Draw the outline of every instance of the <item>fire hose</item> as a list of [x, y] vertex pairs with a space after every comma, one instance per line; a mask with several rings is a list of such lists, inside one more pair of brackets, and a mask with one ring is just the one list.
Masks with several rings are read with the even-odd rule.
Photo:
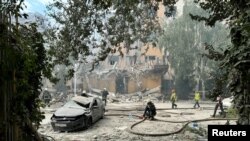
[[[196, 122], [214, 121], [217, 120], [238, 120], [235, 118], [208, 118], [192, 120], [180, 121], [173, 121], [169, 120], [155, 119], [154, 121], [168, 122], [171, 123], [186, 123], [180, 129], [172, 132], [164, 133], [147, 133], [135, 131], [134, 132], [133, 128], [141, 123], [142, 123], [147, 119], [145, 118], [131, 125], [127, 130], [129, 132], [133, 134], [145, 136], [167, 136], [179, 133], [184, 130], [189, 123]], [[134, 116], [140, 118], [141, 118], [141, 116], [133, 114], [105, 114], [105, 116]], [[172, 114], [189, 115], [193, 114], [195, 113], [185, 112], [178, 113], [170, 112], [166, 112]], [[123, 110], [115, 109], [110, 109], [108, 110], [115, 111], [132, 111], [136, 109], [121, 109]], [[169, 108], [163, 108], [161, 109], [156, 109], [159, 110], [169, 110]], [[192, 108], [177, 108], [180, 109], [194, 109]], [[208, 108], [210, 108], [209, 106]]]
[[179, 133], [185, 129], [185, 128], [189, 123], [194, 122], [203, 122], [207, 121], [220, 120], [236, 120], [236, 118], [204, 118], [206, 119], [201, 119], [186, 121], [169, 121], [165, 120], [155, 119], [157, 121], [167, 122], [174, 123], [185, 123], [182, 128], [179, 129], [179, 130], [167, 133], [146, 133], [134, 131], [133, 128], [134, 127], [139, 124], [145, 121], [147, 119], [144, 119], [131, 125], [128, 129], [129, 132], [137, 135], [150, 136], [167, 136]]

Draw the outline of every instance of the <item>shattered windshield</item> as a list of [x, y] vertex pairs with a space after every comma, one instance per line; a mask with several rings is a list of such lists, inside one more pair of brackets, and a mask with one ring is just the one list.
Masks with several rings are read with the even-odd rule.
[[89, 103], [85, 105], [81, 103], [71, 100], [67, 102], [64, 106], [64, 107], [73, 108], [88, 108], [89, 107]]
[[82, 107], [87, 108], [89, 108], [90, 103], [85, 104], [79, 103], [81, 102], [73, 101]]

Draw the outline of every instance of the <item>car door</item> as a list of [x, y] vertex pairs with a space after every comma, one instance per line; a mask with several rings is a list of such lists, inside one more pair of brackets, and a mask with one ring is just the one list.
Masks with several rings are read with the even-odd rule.
[[97, 99], [98, 109], [99, 110], [98, 117], [99, 118], [103, 117], [104, 111], [103, 103], [101, 99]]
[[99, 112], [99, 110], [98, 103], [96, 99], [93, 99], [93, 102], [91, 107], [92, 111], [92, 116], [94, 123], [97, 119], [98, 120], [100, 110]]

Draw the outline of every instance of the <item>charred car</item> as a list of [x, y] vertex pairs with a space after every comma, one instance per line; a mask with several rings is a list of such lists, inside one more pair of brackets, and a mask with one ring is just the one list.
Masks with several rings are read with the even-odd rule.
[[77, 96], [75, 97], [74, 97], [69, 101], [62, 107], [55, 111], [52, 117], [51, 118], [51, 124], [55, 132], [56, 131], [71, 131], [85, 128], [85, 129], [92, 125], [92, 123], [93, 123], [102, 118], [103, 118], [105, 110], [104, 104], [100, 98], [91, 96], [89, 97]]

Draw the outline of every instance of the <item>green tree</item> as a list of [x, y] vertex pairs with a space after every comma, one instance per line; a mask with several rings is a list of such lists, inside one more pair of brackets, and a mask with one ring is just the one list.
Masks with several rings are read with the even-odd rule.
[[232, 44], [231, 46], [221, 52], [217, 50], [211, 45], [207, 44], [206, 47], [209, 52], [210, 53], [206, 55], [212, 59], [221, 61], [221, 69], [225, 70], [225, 73], [222, 75], [225, 79], [227, 83], [230, 94], [234, 96], [234, 103], [239, 113], [238, 124], [243, 125], [250, 125], [250, 105], [249, 107], [250, 99], [250, 51], [250, 3], [248, 0], [223, 0], [225, 1], [217, 0], [207, 0], [203, 1], [199, 0], [194, 0], [199, 4], [201, 8], [209, 12], [209, 15], [203, 16], [198, 14], [194, 15], [191, 14], [191, 17], [199, 21], [205, 21], [208, 26], [214, 26], [216, 22], [220, 22], [222, 21], [226, 22], [230, 29], [230, 36]]
[[176, 90], [179, 96], [184, 99], [187, 99], [190, 93], [194, 90], [196, 85], [200, 83], [201, 87], [199, 90], [205, 91], [210, 89], [212, 81], [211, 78], [211, 73], [217, 70], [216, 63], [205, 58], [201, 55], [206, 51], [203, 47], [203, 43], [208, 42], [212, 42], [218, 44], [222, 47], [228, 44], [227, 35], [228, 33], [224, 26], [218, 23], [214, 28], [206, 28], [204, 24], [191, 20], [189, 13], [201, 13], [205, 16], [206, 12], [199, 8], [191, 1], [185, 1], [183, 9], [183, 15], [174, 20], [169, 22], [165, 27], [165, 31], [164, 35], [160, 38], [160, 46], [165, 48], [169, 52], [170, 56], [169, 59], [171, 67], [175, 70], [175, 84]]
[[[19, 18], [29, 16], [19, 11], [24, 8], [23, 4], [24, 0], [0, 0], [0, 75], [1, 73], [0, 82], [0, 109], [1, 113], [0, 118], [0, 140], [30, 140], [35, 135], [37, 141], [41, 139], [33, 127], [34, 122], [38, 126], [42, 117], [39, 108], [39, 103], [38, 95], [40, 91], [41, 83], [41, 75], [51, 77], [50, 69], [56, 64], [61, 64], [69, 65], [71, 60], [78, 60], [79, 55], [81, 60], [85, 60], [87, 55], [92, 55], [97, 56], [94, 60], [95, 63], [105, 58], [109, 52], [115, 52], [121, 50], [121, 44], [129, 50], [131, 43], [135, 40], [140, 40], [143, 42], [153, 41], [156, 37], [159, 31], [159, 25], [157, 21], [156, 14], [159, 0], [151, 1], [147, 0], [143, 1], [119, 0], [68, 0], [68, 5], [59, 0], [55, 0], [52, 5], [50, 14], [60, 26], [55, 28], [48, 29], [45, 35], [48, 34], [45, 39], [51, 49], [48, 53], [51, 57], [46, 57], [44, 46], [44, 41], [35, 24], [27, 25], [19, 23]], [[101, 51], [98, 55], [90, 51], [99, 47]], [[167, 1], [164, 5], [173, 4], [173, 1]], [[55, 64], [49, 64], [53, 61]], [[93, 34], [98, 33], [98, 35]]]
[[71, 65], [75, 63], [75, 61], [86, 62], [88, 56], [94, 56], [92, 62], [96, 65], [100, 60], [104, 60], [109, 53], [120, 52], [123, 47], [130, 51], [130, 45], [136, 41], [140, 41], [144, 43], [155, 43], [157, 35], [161, 32], [156, 13], [158, 9], [158, 0], [148, 1], [132, 0], [75, 0], [67, 1], [67, 4], [60, 0], [56, 0], [48, 6], [48, 13], [56, 22], [58, 26], [52, 26], [46, 30], [45, 34], [46, 36], [46, 40], [49, 44], [50, 49], [49, 53], [55, 57], [54, 64], [60, 64]]
[[41, 105], [38, 97], [41, 91], [41, 83], [42, 75], [49, 77], [50, 75], [50, 67], [44, 46], [43, 47], [44, 41], [41, 33], [38, 32], [36, 24], [32, 23], [28, 24], [22, 24], [19, 22], [19, 18], [29, 16], [24, 13], [20, 13], [20, 9], [22, 8], [23, 0], [18, 1], [8, 0], [4, 1], [0, 0], [0, 66], [0, 75], [1, 73], [0, 82], [0, 102], [1, 104], [0, 109], [1, 113], [0, 118], [0, 140], [6, 141], [9, 140], [42, 140], [36, 131], [36, 127], [38, 127], [43, 117], [40, 107]]

